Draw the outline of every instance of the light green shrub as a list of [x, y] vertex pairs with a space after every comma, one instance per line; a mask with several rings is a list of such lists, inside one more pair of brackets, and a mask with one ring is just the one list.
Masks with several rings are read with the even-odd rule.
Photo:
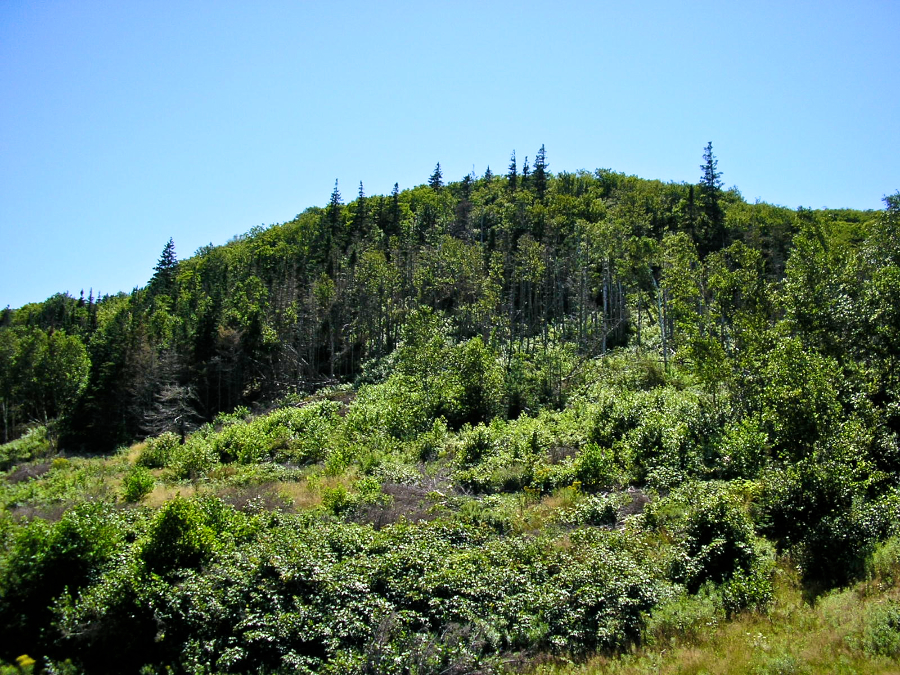
[[155, 481], [149, 470], [141, 466], [136, 466], [126, 474], [123, 484], [123, 499], [127, 502], [133, 503], [140, 501], [153, 490]]

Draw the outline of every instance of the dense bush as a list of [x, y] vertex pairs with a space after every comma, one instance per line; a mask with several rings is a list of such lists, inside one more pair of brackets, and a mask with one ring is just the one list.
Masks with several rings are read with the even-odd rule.
[[139, 502], [148, 494], [152, 491], [155, 481], [151, 473], [145, 468], [141, 466], [136, 466], [126, 474], [123, 484], [123, 499], [127, 502]]

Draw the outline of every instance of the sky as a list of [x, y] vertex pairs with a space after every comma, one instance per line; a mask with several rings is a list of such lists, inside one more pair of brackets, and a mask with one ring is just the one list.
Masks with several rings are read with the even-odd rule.
[[0, 0], [0, 308], [44, 300], [56, 292], [110, 294], [145, 285], [170, 236], [181, 259], [207, 244], [221, 244], [253, 227], [288, 221], [309, 206], [325, 205], [337, 180], [346, 202], [355, 198], [361, 180], [368, 196], [423, 184], [440, 161], [445, 180], [459, 180], [470, 171], [504, 173], [514, 149], [520, 162], [545, 145], [551, 172], [604, 168], [663, 181], [697, 182], [705, 144], [711, 140], [726, 187], [736, 186], [746, 198], [787, 206], [880, 209], [883, 196], [900, 191], [900, 4], [892, 0], [761, 2], [479, 2], [434, 0], [415, 2], [281, 2]]

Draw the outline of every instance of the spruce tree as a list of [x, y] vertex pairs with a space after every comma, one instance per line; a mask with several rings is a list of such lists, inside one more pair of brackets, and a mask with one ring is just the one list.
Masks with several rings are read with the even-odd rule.
[[429, 179], [429, 186], [436, 192], [440, 192], [443, 186], [442, 178], [442, 174], [441, 169], [439, 161], [433, 173]]
[[338, 185], [338, 181], [336, 178], [334, 188], [330, 198], [329, 205], [327, 211], [328, 220], [334, 230], [340, 221], [340, 217], [342, 204], [342, 200]]
[[522, 168], [522, 175], [521, 186], [523, 190], [529, 189], [530, 179], [530, 169], [528, 159], [526, 155]]
[[178, 263], [173, 239], [170, 238], [164, 248], [158, 262], [154, 268], [154, 274], [151, 280], [150, 285], [152, 291], [160, 293], [168, 293], [171, 289], [174, 283], [177, 266]]
[[508, 187], [511, 192], [515, 192], [517, 188], [517, 168], [515, 151], [513, 149], [507, 176], [508, 180]]
[[367, 202], [362, 181], [360, 180], [358, 196], [352, 222], [352, 228], [354, 233], [361, 233], [365, 231], [368, 218]]
[[722, 195], [722, 187], [721, 174], [717, 166], [717, 161], [712, 151], [712, 143], [708, 142], [703, 155], [702, 174], [699, 186], [699, 206], [705, 221], [703, 234], [701, 235], [700, 248], [702, 254], [706, 254], [719, 248], [724, 248], [726, 244], [726, 235], [724, 221], [724, 210], [721, 203]]
[[491, 170], [489, 165], [488, 165], [483, 177], [486, 184], [490, 184], [492, 182], [493, 178], [493, 174]]
[[389, 236], [399, 234], [400, 226], [400, 215], [399, 192], [399, 188], [397, 183], [395, 183], [391, 193], [391, 202], [389, 220], [389, 229], [387, 233]]
[[534, 167], [533, 180], [538, 199], [543, 202], [547, 186], [547, 168], [545, 147], [543, 143], [535, 159]]

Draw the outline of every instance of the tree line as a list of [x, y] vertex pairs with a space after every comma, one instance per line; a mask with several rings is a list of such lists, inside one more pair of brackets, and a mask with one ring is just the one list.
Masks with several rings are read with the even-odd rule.
[[[885, 212], [792, 209], [745, 201], [736, 189], [725, 190], [711, 142], [705, 149], [697, 184], [645, 180], [606, 169], [551, 173], [543, 145], [532, 162], [518, 163], [513, 152], [506, 174], [469, 175], [446, 183], [439, 163], [425, 185], [368, 197], [361, 182], [355, 199], [345, 203], [337, 182], [325, 207], [310, 207], [286, 223], [252, 229], [221, 246], [207, 246], [181, 261], [169, 239], [148, 284], [129, 293], [84, 298], [62, 294], [0, 314], [0, 401], [4, 442], [18, 437], [36, 420], [49, 425], [65, 447], [100, 450], [160, 431], [191, 428], [239, 405], [263, 404], [291, 392], [311, 391], [329, 382], [352, 381], [395, 349], [408, 318], [425, 307], [447, 318], [455, 340], [476, 337], [502, 353], [546, 353], [552, 344], [569, 343], [587, 358], [630, 343], [637, 351], [656, 354], [665, 368], [674, 359], [690, 362], [711, 393], [744, 386], [755, 354], [771, 347], [773, 325], [846, 368], [864, 368], [891, 401], [895, 385], [894, 350], [900, 328], [894, 328], [895, 240], [898, 197], [887, 198]], [[508, 415], [521, 413], [511, 401]]]

